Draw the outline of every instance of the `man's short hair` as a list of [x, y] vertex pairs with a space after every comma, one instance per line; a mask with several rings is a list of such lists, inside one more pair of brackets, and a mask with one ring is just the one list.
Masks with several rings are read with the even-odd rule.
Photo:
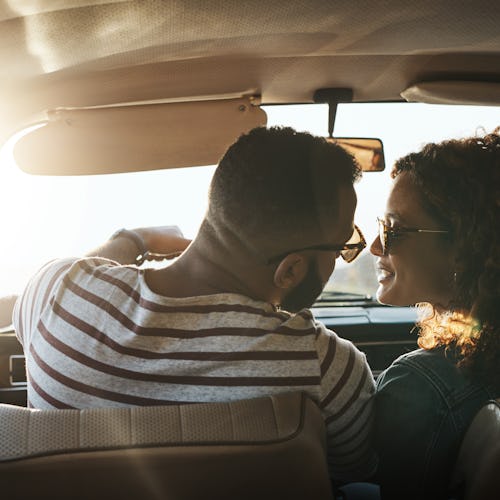
[[248, 249], [264, 258], [295, 247], [323, 243], [332, 222], [339, 214], [338, 186], [350, 185], [360, 177], [360, 169], [353, 157], [339, 146], [328, 142], [324, 138], [282, 127], [265, 128], [259, 127], [242, 136], [227, 150], [214, 174], [209, 191], [209, 204], [206, 220], [220, 239], [226, 234], [234, 235]]

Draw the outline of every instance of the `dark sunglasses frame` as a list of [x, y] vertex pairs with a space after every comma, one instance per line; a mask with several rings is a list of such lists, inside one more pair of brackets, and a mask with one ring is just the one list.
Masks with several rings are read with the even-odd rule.
[[[280, 261], [288, 255], [292, 253], [300, 252], [309, 250], [330, 251], [335, 251], [340, 252], [340, 256], [348, 263], [353, 262], [366, 246], [366, 241], [361, 231], [358, 226], [354, 225], [353, 233], [350, 239], [344, 245], [331, 245], [325, 244], [321, 245], [317, 245], [290, 250], [266, 260], [266, 264], [271, 264]], [[360, 240], [355, 243], [349, 243], [354, 238]]]
[[408, 233], [449, 233], [449, 230], [435, 230], [415, 228], [392, 228], [386, 224], [384, 220], [378, 217], [377, 216], [378, 230], [379, 238], [381, 243], [383, 255], [388, 255], [393, 241], [395, 239], [401, 234]]

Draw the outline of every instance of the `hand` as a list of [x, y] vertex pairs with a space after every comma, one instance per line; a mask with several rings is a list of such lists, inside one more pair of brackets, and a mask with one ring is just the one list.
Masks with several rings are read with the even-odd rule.
[[178, 226], [172, 226], [162, 226], [143, 228], [137, 228], [133, 230], [142, 238], [148, 251], [146, 260], [160, 260], [173, 258], [181, 254], [187, 247], [192, 240], [184, 238], [182, 232]]
[[[122, 234], [118, 238], [116, 235], [99, 247], [86, 254], [86, 256], [99, 256], [113, 260], [123, 265], [135, 264], [140, 265], [145, 260], [156, 260], [171, 259], [181, 254], [187, 247], [190, 244], [191, 240], [184, 238], [180, 229], [176, 226], [159, 226], [157, 227], [138, 228], [131, 230], [144, 242], [143, 249], [132, 237], [126, 237], [126, 233]], [[138, 262], [138, 256], [144, 249], [147, 251]]]

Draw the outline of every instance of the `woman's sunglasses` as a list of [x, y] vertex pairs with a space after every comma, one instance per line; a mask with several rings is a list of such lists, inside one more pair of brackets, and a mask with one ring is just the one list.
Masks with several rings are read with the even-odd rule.
[[405, 233], [450, 233], [446, 230], [434, 230], [414, 228], [393, 228], [387, 225], [383, 219], [377, 218], [379, 234], [379, 238], [381, 242], [382, 247], [383, 255], [387, 255], [389, 253], [391, 246], [396, 239]]

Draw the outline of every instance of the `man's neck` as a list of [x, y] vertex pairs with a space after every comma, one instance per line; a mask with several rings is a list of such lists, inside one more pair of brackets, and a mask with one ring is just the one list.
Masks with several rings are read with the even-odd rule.
[[271, 302], [269, 286], [270, 279], [267, 272], [249, 263], [242, 264], [238, 258], [226, 252], [212, 248], [208, 248], [195, 240], [187, 250], [170, 266], [157, 270], [146, 270], [146, 281], [151, 290], [161, 295], [172, 297], [186, 297], [224, 293], [233, 293], [243, 295], [258, 300]]

